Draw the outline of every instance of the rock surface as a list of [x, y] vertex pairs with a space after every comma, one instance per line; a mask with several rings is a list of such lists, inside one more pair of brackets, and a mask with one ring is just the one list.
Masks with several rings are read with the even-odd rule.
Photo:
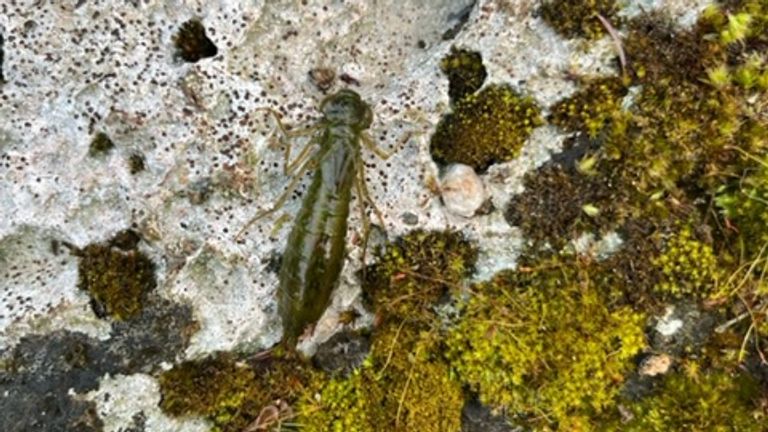
[[[533, 14], [537, 1], [458, 0], [402, 1], [173, 1], [40, 1], [31, 14], [29, 1], [0, 3], [0, 355], [0, 411], [13, 413], [10, 430], [63, 430], [76, 426], [84, 430], [204, 430], [200, 423], [176, 424], [156, 411], [157, 389], [150, 374], [165, 365], [220, 350], [258, 351], [281, 340], [275, 301], [276, 275], [268, 270], [272, 257], [284, 249], [291, 218], [300, 204], [302, 187], [277, 214], [254, 224], [239, 242], [233, 237], [257, 211], [270, 207], [291, 181], [282, 172], [282, 152], [269, 148], [269, 138], [277, 126], [268, 109], [279, 113], [283, 123], [295, 127], [313, 124], [319, 115], [316, 108], [325, 95], [347, 86], [359, 92], [374, 110], [371, 134], [377, 146], [395, 154], [385, 161], [364, 150], [368, 189], [384, 216], [385, 232], [391, 238], [417, 228], [442, 229], [450, 226], [470, 234], [484, 249], [479, 265], [481, 276], [514, 265], [523, 241], [497, 213], [458, 221], [436, 198], [428, 182], [439, 173], [428, 152], [428, 136], [449, 104], [446, 78], [439, 73], [439, 60], [455, 45], [479, 50], [488, 69], [488, 82], [508, 83], [546, 108], [577, 89], [567, 75], [613, 73], [611, 40], [596, 41], [585, 53], [579, 42], [562, 39]], [[149, 307], [137, 319], [121, 321], [100, 318], [91, 309], [89, 295], [78, 288], [77, 259], [64, 244], [79, 248], [105, 240], [130, 227], [142, 237], [141, 249], [154, 263], [158, 282]], [[491, 167], [481, 180], [496, 209], [521, 190], [523, 174], [547, 161], [564, 139], [553, 126], [536, 127], [516, 160]], [[316, 339], [328, 339], [335, 330], [339, 312], [359, 303], [355, 272], [360, 266], [360, 248], [349, 234], [348, 254], [341, 285]], [[684, 19], [702, 8], [686, 8], [687, 2], [633, 1], [628, 10], [668, 7]], [[60, 418], [46, 417], [43, 399], [68, 412]], [[360, 233], [359, 211], [351, 211], [350, 231]], [[112, 145], [91, 149], [96, 137], [107, 137]], [[107, 394], [134, 393], [142, 397], [109, 398]], [[463, 217], [477, 201], [462, 199], [469, 206], [459, 212]], [[7, 367], [14, 358], [19, 369]]]

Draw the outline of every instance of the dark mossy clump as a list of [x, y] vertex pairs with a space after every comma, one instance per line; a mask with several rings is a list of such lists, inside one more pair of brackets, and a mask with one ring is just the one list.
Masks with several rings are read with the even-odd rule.
[[[632, 432], [701, 431], [765, 431], [765, 424], [757, 418], [762, 416], [756, 402], [759, 395], [757, 385], [747, 376], [722, 372], [701, 373], [695, 372], [687, 374], [680, 372], [664, 378], [662, 385], [657, 388], [653, 395], [636, 404], [630, 405], [633, 419], [621, 426], [621, 430]], [[689, 368], [692, 372], [696, 367]]]
[[143, 155], [139, 153], [132, 153], [128, 159], [128, 165], [130, 174], [135, 175], [145, 170], [146, 166], [145, 165], [145, 159]]
[[136, 249], [138, 236], [129, 230], [118, 234], [111, 242], [91, 244], [77, 251], [79, 258], [79, 274], [78, 287], [87, 292], [91, 296], [94, 312], [101, 317], [109, 316], [117, 320], [132, 318], [141, 312], [146, 297], [156, 286], [154, 265], [146, 255]]
[[654, 310], [659, 306], [659, 300], [654, 294], [654, 289], [662, 279], [659, 267], [653, 263], [654, 259], [660, 255], [664, 244], [662, 236], [671, 231], [666, 222], [662, 223], [648, 218], [630, 218], [616, 230], [623, 242], [619, 250], [595, 264], [595, 277], [600, 278], [605, 278], [604, 284], [617, 288], [610, 292], [613, 303], [630, 304], [640, 310]]
[[525, 141], [536, 126], [540, 125], [542, 121], [539, 115], [539, 109], [531, 98], [521, 96], [510, 87], [505, 85], [491, 85], [456, 102], [452, 113], [445, 115], [438, 125], [436, 132], [431, 139], [430, 152], [434, 160], [440, 164], [461, 163], [471, 166], [480, 173], [485, 172], [490, 165], [511, 160], [518, 156]]
[[490, 281], [473, 286], [471, 295], [461, 310], [461, 318], [446, 338], [447, 356], [460, 379], [476, 392], [483, 403], [529, 419], [533, 426], [547, 427], [547, 421], [559, 425], [559, 430], [583, 430], [591, 424], [590, 419], [612, 408], [622, 382], [634, 366], [632, 359], [645, 347], [644, 316], [626, 307], [610, 308], [603, 293], [606, 289], [590, 279], [588, 269], [575, 262], [548, 260], [526, 270], [501, 272]]
[[624, 190], [602, 175], [591, 173], [589, 169], [583, 169], [581, 173], [577, 166], [591, 163], [588, 155], [575, 167], [567, 168], [557, 164], [548, 164], [536, 171], [526, 174], [524, 181], [526, 191], [511, 198], [505, 213], [505, 218], [511, 225], [520, 227], [527, 238], [537, 246], [548, 244], [556, 249], [561, 248], [581, 233], [606, 231], [621, 224], [624, 217], [622, 204], [626, 204], [628, 198], [624, 195]]
[[598, 18], [599, 14], [614, 26], [618, 27], [617, 14], [619, 7], [615, 0], [545, 0], [540, 10], [542, 18], [559, 33], [567, 38], [580, 37], [595, 39], [608, 33]]
[[93, 157], [99, 156], [107, 153], [112, 150], [115, 146], [113, 142], [106, 133], [100, 132], [95, 135], [90, 144], [89, 151], [89, 155]]
[[589, 137], [594, 138], [603, 130], [610, 119], [621, 107], [621, 100], [627, 93], [626, 83], [619, 77], [608, 77], [594, 80], [585, 83], [585, 87], [572, 96], [554, 105], [550, 118], [550, 122], [570, 132], [581, 131], [587, 133]]
[[214, 43], [206, 35], [205, 28], [200, 20], [196, 19], [192, 19], [183, 23], [174, 37], [174, 43], [176, 50], [176, 55], [186, 62], [195, 63], [202, 59], [217, 56], [218, 50]]
[[453, 104], [480, 89], [485, 81], [487, 74], [482, 58], [479, 52], [452, 47], [450, 52], [441, 60], [440, 67], [443, 73], [446, 74], [449, 80], [449, 89], [448, 94]]
[[161, 410], [172, 416], [203, 416], [213, 422], [215, 431], [240, 432], [253, 425], [263, 412], [272, 408], [279, 409], [277, 405], [280, 400], [291, 405], [300, 395], [313, 393], [308, 384], [318, 380], [313, 378], [315, 373], [307, 363], [291, 354], [286, 354], [278, 350], [265, 359], [256, 360], [240, 359], [231, 353], [217, 353], [204, 359], [187, 361], [160, 375], [159, 381], [162, 398], [160, 404]]
[[462, 234], [455, 232], [438, 232], [414, 231], [386, 246], [379, 254], [378, 262], [366, 270], [365, 293], [370, 300], [377, 314], [388, 319], [430, 322], [434, 319], [432, 308], [446, 293], [455, 293], [461, 281], [473, 273], [478, 251]]

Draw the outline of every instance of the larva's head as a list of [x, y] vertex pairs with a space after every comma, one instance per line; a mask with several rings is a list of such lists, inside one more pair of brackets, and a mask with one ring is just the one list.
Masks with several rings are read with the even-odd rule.
[[350, 126], [358, 130], [368, 129], [372, 121], [372, 112], [368, 104], [364, 102], [356, 92], [348, 89], [343, 89], [336, 93], [325, 98], [320, 105], [320, 110], [323, 114], [326, 121], [332, 124], [342, 124]]

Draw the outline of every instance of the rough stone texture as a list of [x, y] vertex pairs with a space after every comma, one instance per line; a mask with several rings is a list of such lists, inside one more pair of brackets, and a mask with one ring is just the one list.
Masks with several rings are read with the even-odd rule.
[[[537, 0], [323, 1], [158, 0], [37, 2], [16, 0], [0, 2], [3, 82], [0, 86], [0, 352], [6, 358], [26, 352], [24, 371], [0, 370], [5, 391], [1, 412], [19, 412], [49, 390], [56, 394], [52, 400], [73, 414], [57, 418], [20, 418], [18, 422], [41, 422], [36, 430], [61, 430], [73, 420], [88, 430], [119, 424], [127, 430], [179, 430], [159, 420], [148, 399], [125, 398], [109, 406], [97, 385], [142, 391], [153, 386], [145, 376], [106, 380], [103, 374], [132, 374], [155, 368], [158, 361], [176, 361], [223, 349], [259, 350], [281, 339], [275, 304], [276, 275], [267, 270], [274, 255], [283, 251], [292, 216], [301, 202], [301, 187], [280, 212], [255, 224], [238, 243], [233, 236], [256, 211], [269, 207], [290, 182], [282, 173], [282, 152], [267, 146], [276, 122], [263, 107], [278, 111], [287, 125], [311, 125], [323, 95], [350, 86], [372, 105], [375, 119], [370, 132], [379, 147], [397, 152], [386, 162], [365, 150], [366, 178], [371, 194], [384, 216], [384, 233], [391, 238], [416, 228], [462, 230], [481, 244], [480, 278], [514, 265], [522, 243], [518, 231], [508, 226], [498, 212], [461, 221], [447, 213], [429, 185], [438, 173], [428, 154], [429, 135], [448, 108], [447, 79], [439, 71], [439, 61], [455, 45], [480, 51], [488, 71], [487, 83], [508, 83], [546, 108], [576, 90], [570, 74], [613, 74], [613, 45], [608, 37], [590, 44], [562, 39], [533, 14]], [[122, 326], [95, 317], [85, 294], [77, 289], [77, 260], [60, 246], [65, 242], [79, 248], [104, 240], [131, 226], [143, 237], [142, 249], [157, 267], [158, 285], [155, 294], [169, 301], [188, 304], [199, 328], [189, 343], [168, 343], [172, 350], [138, 365], [124, 354], [132, 343], [145, 344], [144, 337], [129, 336], [147, 323]], [[491, 167], [483, 178], [496, 210], [522, 189], [523, 174], [547, 161], [565, 138], [554, 128], [547, 125], [536, 129], [515, 161]], [[360, 305], [356, 271], [359, 267], [359, 212], [354, 208], [350, 216], [349, 255], [333, 305], [317, 326], [314, 344], [330, 338], [339, 327], [339, 312], [354, 309], [363, 314], [355, 327], [371, 323]], [[198, 19], [216, 49], [216, 55], [184, 63], [173, 43], [183, 23]], [[71, 365], [58, 363], [52, 356], [71, 343], [87, 345], [105, 357], [70, 378]], [[697, 1], [695, 10], [684, 0], [668, 1], [630, 1], [635, 9], [671, 8], [683, 21], [707, 2]], [[77, 383], [77, 392], [91, 392], [104, 419], [93, 418], [95, 404], [61, 393], [63, 386]], [[106, 154], [89, 155], [90, 142], [102, 132], [115, 144]], [[320, 85], [309, 71], [329, 68], [335, 78]], [[163, 346], [165, 339], [151, 331], [145, 337]], [[27, 341], [34, 341], [39, 358], [33, 359]], [[141, 155], [144, 170], [135, 170], [135, 155]]]

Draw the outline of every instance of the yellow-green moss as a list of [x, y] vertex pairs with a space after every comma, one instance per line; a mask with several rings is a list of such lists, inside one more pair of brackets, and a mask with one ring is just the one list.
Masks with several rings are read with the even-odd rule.
[[588, 424], [589, 418], [611, 407], [625, 377], [633, 368], [632, 358], [644, 347], [643, 316], [627, 308], [609, 309], [597, 287], [593, 286], [586, 275], [580, 275], [573, 263], [541, 263], [541, 269], [502, 272], [491, 281], [474, 286], [472, 295], [464, 306], [460, 321], [447, 337], [447, 355], [459, 377], [478, 393], [481, 401], [514, 414], [526, 414], [538, 419], [537, 427], [544, 428], [559, 424], [560, 430], [570, 430]]
[[78, 287], [88, 293], [92, 299], [92, 304], [97, 315], [102, 316], [109, 316], [115, 319], [122, 320], [133, 317], [140, 313], [146, 296], [156, 285], [154, 265], [146, 255], [136, 249], [138, 238], [132, 231], [124, 231], [106, 243], [91, 244], [75, 252], [79, 256], [78, 277]]
[[[162, 396], [160, 407], [166, 413], [175, 417], [188, 416], [203, 416], [209, 418], [218, 427], [231, 423], [241, 410], [244, 403], [250, 398], [261, 398], [264, 403], [271, 403], [256, 392], [256, 375], [253, 369], [244, 363], [238, 363], [231, 354], [219, 353], [205, 359], [185, 362], [160, 375], [159, 380]], [[238, 423], [248, 424], [247, 421]]]
[[469, 165], [479, 172], [484, 172], [490, 165], [511, 160], [518, 156], [525, 141], [536, 126], [540, 125], [542, 121], [539, 115], [539, 109], [531, 98], [521, 96], [510, 87], [505, 85], [489, 85], [479, 92], [467, 96], [454, 104], [453, 112], [444, 116], [431, 140], [430, 151], [434, 160], [440, 164], [461, 163]]
[[663, 279], [654, 287], [654, 291], [664, 297], [679, 298], [683, 297], [692, 298], [706, 298], [715, 293], [719, 274], [716, 258], [710, 245], [704, 243], [694, 238], [691, 226], [685, 225], [672, 238], [668, 239], [661, 255], [653, 259], [652, 263], [660, 268]]
[[389, 319], [430, 322], [433, 318], [432, 306], [448, 292], [455, 292], [460, 283], [473, 272], [478, 250], [458, 232], [431, 232], [416, 230], [389, 244], [379, 253], [378, 261], [366, 271], [365, 293], [370, 299], [377, 314], [383, 318]]
[[102, 132], [100, 132], [95, 135], [90, 144], [89, 151], [89, 155], [93, 157], [98, 156], [104, 154], [108, 152], [114, 148], [114, 144], [107, 134]]
[[597, 15], [600, 15], [616, 27], [620, 26], [616, 16], [619, 8], [615, 0], [544, 0], [541, 9], [541, 17], [559, 33], [568, 38], [581, 37], [596, 39], [606, 34], [606, 30], [599, 20]]
[[297, 408], [299, 415], [296, 421], [306, 432], [345, 431], [371, 432], [384, 430], [396, 432], [419, 431], [430, 432], [459, 431], [464, 397], [460, 383], [452, 379], [448, 366], [442, 354], [441, 324], [434, 310], [435, 304], [448, 293], [457, 293], [463, 281], [472, 271], [478, 250], [459, 233], [414, 231], [388, 244], [378, 252], [378, 262], [366, 270], [364, 288], [378, 318], [372, 337], [373, 342], [370, 354], [362, 367], [350, 376], [316, 384], [321, 391], [304, 395]]
[[343, 431], [362, 432], [390, 431], [395, 432], [421, 431], [428, 432], [458, 432], [460, 428], [460, 419], [464, 398], [460, 384], [451, 378], [448, 367], [440, 356], [439, 341], [432, 332], [421, 332], [404, 322], [400, 324], [391, 323], [377, 330], [371, 354], [365, 365], [348, 378], [331, 380], [318, 394], [308, 395], [300, 402], [297, 409], [300, 414], [296, 422], [307, 432]]
[[765, 431], [764, 423], [752, 399], [756, 397], [756, 386], [747, 376], [731, 375], [721, 372], [712, 372], [691, 377], [681, 373], [676, 373], [664, 378], [664, 382], [652, 395], [635, 404], [629, 405], [633, 414], [634, 420], [620, 426], [620, 430], [631, 432], [657, 432], [680, 431], [703, 432], [738, 432]]
[[240, 432], [256, 420], [264, 408], [280, 400], [291, 404], [303, 394], [309, 392], [310, 383], [317, 381], [316, 374], [307, 364], [291, 355], [286, 355], [276, 351], [273, 358], [254, 363], [239, 359], [231, 353], [218, 353], [203, 359], [184, 362], [161, 374], [159, 380], [162, 398], [159, 406], [165, 413], [175, 417], [192, 416], [201, 416], [210, 420], [214, 425], [214, 431], [233, 432]]
[[768, 251], [762, 250], [768, 246], [768, 160], [761, 160], [753, 172], [727, 186], [725, 185], [719, 190], [716, 199], [717, 204], [735, 232], [733, 236], [737, 241], [739, 246], [737, 250], [744, 251], [747, 260], [751, 260], [765, 257]]
[[568, 131], [582, 131], [592, 138], [596, 137], [604, 128], [608, 120], [620, 109], [622, 97], [626, 95], [626, 89], [625, 82], [619, 77], [607, 77], [585, 83], [586, 87], [570, 97], [554, 105], [550, 119], [551, 123], [561, 127]]
[[487, 76], [486, 70], [482, 62], [482, 58], [479, 52], [452, 47], [450, 52], [441, 60], [440, 67], [443, 73], [446, 74], [449, 80], [449, 96], [452, 102], [455, 103], [466, 96], [475, 92], [481, 88]]

